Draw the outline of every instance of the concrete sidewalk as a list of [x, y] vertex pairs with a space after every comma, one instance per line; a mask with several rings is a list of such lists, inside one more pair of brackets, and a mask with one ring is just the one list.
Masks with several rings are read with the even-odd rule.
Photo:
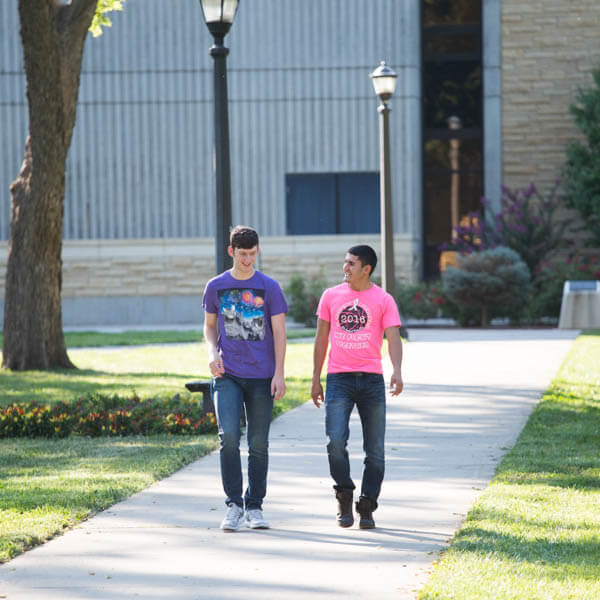
[[[325, 451], [324, 411], [308, 403], [274, 421], [272, 428], [269, 487], [264, 509], [272, 529], [225, 534], [218, 529], [224, 510], [215, 452], [56, 539], [21, 556], [0, 567], [0, 596], [12, 600], [128, 599], [133, 598], [184, 600], [281, 599], [412, 599], [427, 578], [432, 562], [459, 526], [471, 505], [492, 477], [499, 460], [516, 439], [532, 409], [558, 369], [578, 331], [550, 330], [413, 330], [405, 351], [404, 369], [405, 391], [400, 397], [389, 400], [386, 445], [386, 475], [374, 530], [342, 529], [335, 524], [335, 506]], [[359, 423], [353, 414], [350, 449], [354, 481], [360, 486], [362, 451]]]

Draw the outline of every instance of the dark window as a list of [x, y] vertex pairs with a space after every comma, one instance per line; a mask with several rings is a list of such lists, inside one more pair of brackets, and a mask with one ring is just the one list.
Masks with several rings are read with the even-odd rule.
[[376, 233], [380, 231], [379, 173], [320, 173], [318, 174], [286, 174], [287, 233], [291, 235], [325, 234]]
[[483, 101], [481, 47], [481, 0], [423, 0], [422, 9], [423, 145], [424, 255], [425, 276], [430, 279], [439, 275], [440, 246], [451, 241], [453, 228], [466, 219], [471, 212], [479, 208], [483, 187], [482, 149], [483, 145]]
[[430, 26], [438, 24], [455, 24], [453, 25], [481, 23], [481, 1], [465, 0], [423, 0], [423, 20], [425, 26]]

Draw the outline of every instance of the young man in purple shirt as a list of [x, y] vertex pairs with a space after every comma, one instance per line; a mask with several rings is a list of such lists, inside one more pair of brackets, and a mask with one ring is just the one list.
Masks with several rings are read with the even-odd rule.
[[[243, 523], [252, 528], [269, 528], [262, 514], [262, 503], [265, 496], [268, 465], [268, 437], [274, 401], [278, 400], [285, 394], [284, 363], [286, 346], [285, 317], [288, 307], [278, 282], [253, 268], [259, 252], [258, 233], [250, 227], [238, 226], [231, 231], [228, 251], [233, 260], [233, 268], [208, 281], [204, 294], [203, 305], [205, 312], [204, 334], [209, 356], [209, 367], [213, 378], [215, 407], [219, 430], [221, 475], [228, 508], [220, 527], [225, 531], [237, 531]], [[248, 486], [242, 497], [243, 485], [240, 452], [240, 421], [243, 405], [245, 409], [247, 424], [248, 456]]]

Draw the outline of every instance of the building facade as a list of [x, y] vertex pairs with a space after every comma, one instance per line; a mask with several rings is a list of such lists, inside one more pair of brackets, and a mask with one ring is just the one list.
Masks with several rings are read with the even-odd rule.
[[[399, 75], [390, 118], [395, 266], [398, 279], [413, 280], [437, 275], [440, 243], [450, 240], [452, 225], [478, 206], [482, 194], [498, 207], [501, 186], [549, 185], [560, 173], [566, 141], [576, 134], [567, 108], [600, 60], [600, 6], [592, 0], [534, 0], [526, 5], [514, 0], [303, 0], [243, 0], [227, 39], [233, 222], [256, 226], [262, 237], [261, 267], [286, 283], [294, 272], [313, 274], [322, 269], [332, 284], [338, 280], [345, 248], [360, 241], [379, 247], [379, 158], [377, 101], [368, 74], [384, 59]], [[76, 126], [68, 160], [64, 231], [63, 318], [65, 325], [192, 323], [201, 321], [201, 292], [214, 271], [215, 194], [212, 167], [213, 122], [211, 41], [198, 0], [127, 0], [123, 13], [112, 13], [113, 27], [86, 43]], [[3, 134], [0, 165], [0, 298], [3, 293], [10, 211], [10, 184], [19, 172], [27, 129], [27, 108], [16, 2], [0, 4], [0, 129]]]

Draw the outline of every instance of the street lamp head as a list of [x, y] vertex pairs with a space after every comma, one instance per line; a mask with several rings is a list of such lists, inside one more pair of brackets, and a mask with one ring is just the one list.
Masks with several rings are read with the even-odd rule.
[[225, 36], [229, 30], [232, 24], [239, 4], [239, 0], [200, 0], [204, 16], [204, 18], [210, 32], [216, 40], [222, 42]]
[[370, 75], [376, 95], [380, 98], [385, 105], [395, 91], [397, 78], [396, 74], [383, 60], [380, 64]]
[[461, 120], [458, 116], [454, 115], [453, 115], [447, 118], [448, 128], [451, 130], [456, 130], [461, 128], [462, 124]]

